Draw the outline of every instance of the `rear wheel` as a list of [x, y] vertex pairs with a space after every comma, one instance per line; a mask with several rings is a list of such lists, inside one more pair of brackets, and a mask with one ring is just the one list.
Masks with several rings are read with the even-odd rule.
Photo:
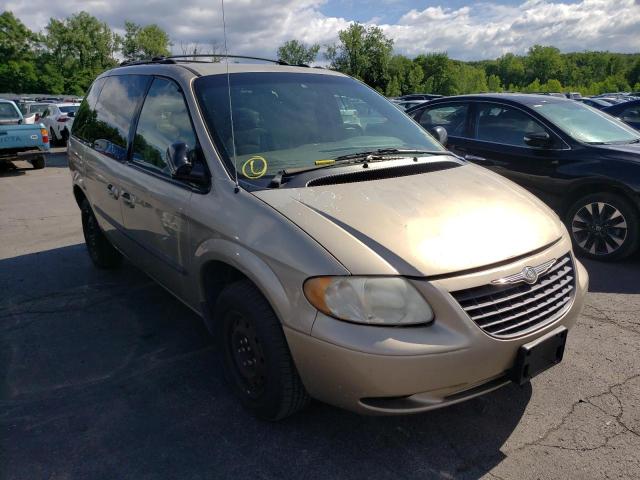
[[43, 155], [39, 155], [41, 156], [36, 157], [31, 160], [31, 163], [34, 169], [44, 169], [46, 164], [45, 158]]
[[244, 407], [260, 418], [271, 420], [278, 420], [294, 414], [306, 405], [309, 399], [295, 367], [280, 323], [268, 302], [255, 286], [247, 279], [230, 285], [223, 290], [218, 299], [215, 311], [215, 318], [218, 328], [225, 379]]
[[95, 266], [101, 269], [112, 269], [118, 267], [122, 261], [122, 256], [120, 252], [113, 247], [102, 231], [92, 210], [86, 198], [81, 205], [83, 233], [88, 252]]
[[639, 237], [639, 224], [638, 213], [632, 204], [621, 195], [605, 192], [585, 196], [576, 201], [570, 208], [567, 214], [566, 221], [567, 227], [571, 235], [576, 253], [585, 257], [600, 260], [613, 260], [625, 258], [637, 249]]
[[53, 147], [58, 146], [59, 142], [59, 141], [53, 129], [54, 128], [50, 128], [50, 145]]

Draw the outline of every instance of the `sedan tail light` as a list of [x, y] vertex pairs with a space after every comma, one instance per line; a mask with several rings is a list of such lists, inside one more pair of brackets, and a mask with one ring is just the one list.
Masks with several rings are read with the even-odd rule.
[[57, 122], [63, 123], [68, 121], [69, 119], [69, 117], [65, 116], [63, 117], [59, 117], [57, 118]]

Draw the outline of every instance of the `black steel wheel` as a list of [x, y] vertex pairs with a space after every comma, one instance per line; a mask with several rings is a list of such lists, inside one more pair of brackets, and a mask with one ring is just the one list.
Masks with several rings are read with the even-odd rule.
[[611, 260], [623, 258], [634, 252], [638, 244], [638, 216], [635, 208], [624, 197], [610, 193], [600, 193], [586, 196], [576, 201], [569, 210], [567, 217], [567, 227], [571, 235], [576, 253], [586, 257], [601, 260]]
[[280, 322], [268, 302], [254, 284], [247, 280], [242, 280], [227, 286], [220, 294], [216, 303], [214, 319], [216, 323], [225, 379], [244, 407], [257, 417], [268, 420], [279, 420], [295, 413], [304, 407], [308, 402], [309, 398], [299, 376], [290, 353]]
[[81, 208], [83, 232], [88, 252], [95, 266], [101, 269], [112, 269], [118, 267], [122, 262], [122, 254], [113, 247], [102, 231], [88, 201], [85, 199], [82, 203]]

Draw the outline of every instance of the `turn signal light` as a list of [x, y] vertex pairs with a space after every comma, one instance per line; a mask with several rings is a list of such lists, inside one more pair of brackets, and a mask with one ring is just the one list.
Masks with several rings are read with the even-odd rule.
[[42, 139], [43, 143], [49, 143], [49, 137], [47, 129], [43, 128], [39, 131], [41, 131]]

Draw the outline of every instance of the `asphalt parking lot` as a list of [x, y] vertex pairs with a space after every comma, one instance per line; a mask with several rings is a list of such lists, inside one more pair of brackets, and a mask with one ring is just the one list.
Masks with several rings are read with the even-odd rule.
[[65, 152], [51, 154], [47, 169], [36, 171], [20, 161], [15, 169], [0, 171], [0, 479], [90, 479], [314, 478], [431, 478], [562, 479], [640, 478], [640, 255], [618, 264], [587, 263], [592, 283], [584, 311], [572, 332], [563, 364], [537, 377], [526, 387], [509, 386], [483, 397], [446, 409], [416, 416], [379, 418], [359, 416], [315, 402], [303, 413], [280, 423], [265, 423], [248, 416], [228, 393], [219, 377], [212, 343], [199, 318], [130, 264], [113, 273], [94, 270], [84, 248], [79, 212], [72, 196]]

